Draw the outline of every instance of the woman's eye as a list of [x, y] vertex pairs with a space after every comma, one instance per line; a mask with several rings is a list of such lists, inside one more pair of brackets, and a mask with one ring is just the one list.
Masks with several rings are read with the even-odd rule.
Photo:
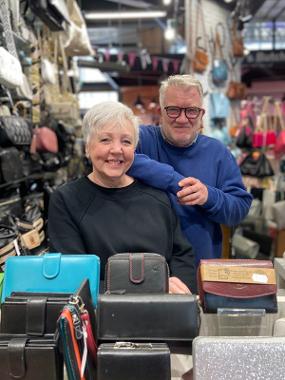
[[108, 138], [102, 138], [101, 137], [100, 142], [108, 142], [111, 140]]
[[125, 140], [122, 142], [126, 145], [130, 145], [133, 143], [129, 140]]

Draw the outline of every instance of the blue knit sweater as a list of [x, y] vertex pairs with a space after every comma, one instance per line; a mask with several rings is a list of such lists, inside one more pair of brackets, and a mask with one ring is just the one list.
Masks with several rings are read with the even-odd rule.
[[[222, 238], [220, 223], [232, 226], [238, 225], [247, 214], [253, 197], [248, 193], [243, 185], [239, 168], [234, 158], [228, 149], [217, 140], [204, 135], [199, 135], [195, 143], [188, 147], [184, 148], [172, 146], [163, 139], [159, 127], [149, 126], [141, 126], [140, 131], [140, 139], [135, 160], [128, 174], [148, 184], [168, 192], [173, 206], [180, 219], [182, 230], [194, 249], [197, 265], [201, 258], [221, 258]], [[176, 193], [179, 189], [178, 182], [185, 177], [196, 177], [208, 187], [208, 201], [202, 206], [183, 206], [178, 203]]]

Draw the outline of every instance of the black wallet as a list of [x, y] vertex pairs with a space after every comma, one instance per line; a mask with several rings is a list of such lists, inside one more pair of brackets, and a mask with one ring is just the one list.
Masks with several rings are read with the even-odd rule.
[[168, 293], [169, 287], [168, 283], [169, 275], [169, 269], [165, 257], [159, 254], [153, 253], [121, 253], [110, 256], [105, 268], [105, 291], [111, 292], [116, 291], [120, 291], [124, 293]]
[[97, 380], [149, 380], [171, 380], [170, 361], [170, 351], [166, 344], [160, 343], [140, 343], [118, 342], [116, 343], [104, 343], [99, 346], [97, 360]]
[[97, 317], [97, 336], [99, 340], [104, 341], [140, 341], [155, 342], [153, 341], [170, 342], [191, 341], [198, 335], [199, 331], [200, 317], [197, 297], [193, 295], [163, 294], [129, 294], [121, 295], [109, 294], [99, 295], [96, 313]]
[[[5, 302], [1, 306], [1, 333], [12, 334], [26, 334], [30, 336], [42, 336], [46, 334], [54, 334], [57, 327], [57, 320], [63, 308], [69, 300], [70, 294], [64, 293], [48, 293], [18, 292], [13, 292], [11, 296], [5, 298]], [[75, 294], [81, 297], [85, 306], [89, 313], [92, 329], [95, 335], [96, 329], [96, 324], [89, 283], [88, 278], [82, 282], [80, 287]]]
[[61, 380], [63, 377], [63, 363], [62, 358], [57, 349], [57, 343], [52, 339], [33, 338], [29, 339], [25, 336], [16, 336], [0, 335], [0, 379], [3, 380], [19, 379], [24, 380], [36, 380], [43, 378], [46, 380]]

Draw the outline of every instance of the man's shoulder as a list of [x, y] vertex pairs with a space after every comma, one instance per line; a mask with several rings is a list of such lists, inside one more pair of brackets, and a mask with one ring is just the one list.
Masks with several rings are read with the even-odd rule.
[[202, 135], [202, 133], [199, 137], [199, 144], [204, 146], [206, 148], [217, 150], [218, 152], [222, 152], [229, 151], [227, 147], [220, 141], [212, 137], [206, 135]]

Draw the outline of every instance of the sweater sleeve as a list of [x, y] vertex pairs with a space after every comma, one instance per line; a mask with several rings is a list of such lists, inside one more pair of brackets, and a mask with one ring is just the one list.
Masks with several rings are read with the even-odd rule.
[[49, 243], [50, 251], [63, 253], [67, 254], [72, 253], [85, 253], [86, 251], [84, 244], [77, 226], [70, 215], [63, 196], [60, 191], [56, 190], [51, 196], [49, 203], [48, 220], [48, 227]]
[[197, 291], [196, 274], [194, 253], [192, 247], [183, 235], [180, 226], [178, 218], [173, 211], [173, 222], [174, 226], [173, 243], [173, 247], [172, 256], [169, 262], [170, 275], [177, 277], [186, 284], [192, 293], [196, 295]]
[[180, 189], [178, 182], [185, 177], [173, 170], [173, 167], [167, 164], [161, 163], [148, 157], [147, 155], [136, 153], [135, 156], [134, 161], [131, 167], [128, 172], [129, 175], [137, 179], [138, 179], [146, 184], [157, 188], [166, 191], [176, 194]]
[[219, 175], [217, 185], [216, 187], [208, 186], [208, 201], [202, 206], [200, 206], [209, 219], [217, 223], [231, 225], [229, 226], [234, 226], [240, 223], [248, 213], [252, 200], [252, 195], [247, 192], [243, 184], [239, 168], [233, 156], [229, 152], [228, 155], [225, 159]]

